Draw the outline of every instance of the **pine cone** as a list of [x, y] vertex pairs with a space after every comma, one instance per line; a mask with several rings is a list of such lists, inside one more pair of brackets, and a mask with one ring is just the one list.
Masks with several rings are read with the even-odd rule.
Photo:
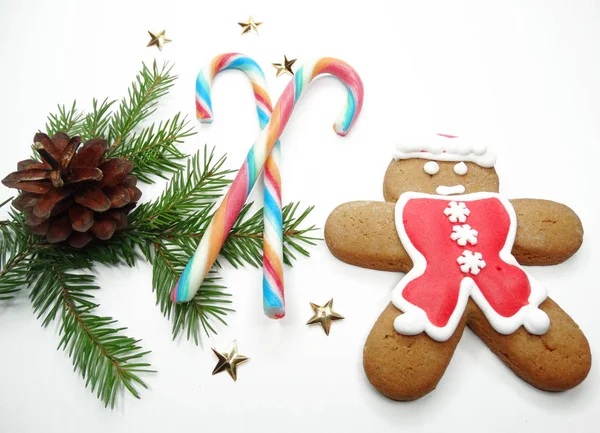
[[46, 134], [38, 133], [34, 137], [34, 149], [41, 155], [42, 162], [27, 160], [18, 163], [17, 171], [10, 174], [1, 181], [5, 186], [22, 190], [21, 195], [13, 201], [13, 206], [24, 212], [26, 223], [31, 233], [45, 236], [50, 243], [66, 241], [75, 248], [81, 248], [88, 244], [94, 237], [101, 240], [111, 239], [115, 231], [127, 227], [127, 213], [131, 211], [141, 196], [141, 192], [136, 186], [137, 178], [130, 174], [134, 165], [128, 160], [121, 158], [104, 159], [104, 155], [107, 148], [107, 140], [97, 138], [87, 141], [80, 147], [82, 140], [77, 135], [71, 138], [59, 131], [50, 139]]

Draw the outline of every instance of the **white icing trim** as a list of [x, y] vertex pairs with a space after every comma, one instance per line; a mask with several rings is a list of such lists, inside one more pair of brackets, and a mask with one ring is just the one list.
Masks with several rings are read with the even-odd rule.
[[433, 161], [429, 161], [424, 164], [424, 172], [430, 175], [434, 175], [438, 173], [440, 169], [439, 165], [437, 162]]
[[449, 186], [439, 185], [436, 189], [436, 194], [441, 195], [448, 196], [446, 195], [462, 194], [465, 192], [465, 188], [463, 185], [459, 185]]
[[453, 166], [453, 170], [455, 174], [462, 176], [466, 175], [468, 171], [468, 166], [462, 161]]
[[[404, 299], [402, 293], [407, 284], [419, 277], [425, 272], [427, 264], [425, 257], [417, 250], [411, 242], [405, 230], [402, 216], [405, 205], [410, 199], [423, 198], [449, 200], [445, 197], [415, 192], [406, 192], [400, 196], [395, 209], [395, 225], [402, 244], [415, 265], [398, 284], [394, 289], [392, 295], [392, 304], [405, 313], [394, 320], [394, 326], [397, 332], [407, 335], [414, 335], [424, 331], [433, 339], [437, 341], [446, 341], [453, 335], [466, 307], [469, 297], [473, 299], [482, 311], [493, 328], [498, 332], [505, 335], [515, 332], [522, 324], [528, 332], [537, 335], [542, 335], [549, 329], [550, 321], [546, 313], [539, 309], [539, 305], [546, 299], [547, 293], [544, 287], [526, 273], [530, 283], [531, 291], [528, 300], [529, 304], [523, 307], [512, 317], [504, 317], [495, 312], [483, 295], [472, 278], [466, 276], [461, 280], [457, 305], [446, 326], [438, 327], [431, 323], [423, 310]], [[524, 270], [511, 253], [517, 229], [517, 218], [513, 207], [506, 198], [496, 193], [484, 192], [479, 192], [456, 197], [456, 201], [466, 202], [488, 198], [497, 198], [502, 203], [509, 215], [510, 225], [505, 244], [499, 253], [499, 257], [505, 262]]]
[[434, 134], [419, 138], [403, 140], [396, 145], [396, 149], [394, 153], [394, 160], [416, 158], [440, 161], [472, 162], [484, 167], [494, 167], [496, 160], [496, 154], [484, 145], [477, 145], [462, 138], [458, 137], [448, 137], [438, 134]]

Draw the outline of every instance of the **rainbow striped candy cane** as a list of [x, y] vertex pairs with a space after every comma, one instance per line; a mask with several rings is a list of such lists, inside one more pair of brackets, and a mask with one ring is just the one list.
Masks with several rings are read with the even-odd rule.
[[266, 127], [262, 130], [219, 207], [200, 242], [196, 251], [188, 263], [171, 294], [172, 302], [188, 302], [194, 297], [217, 257], [222, 246], [263, 166], [269, 154], [285, 128], [297, 101], [310, 82], [316, 77], [323, 74], [330, 74], [338, 78], [346, 87], [348, 92], [346, 105], [334, 125], [334, 129], [338, 135], [345, 136], [356, 120], [362, 108], [364, 91], [362, 81], [354, 69], [343, 61], [332, 58], [322, 58], [299, 69], [294, 78], [288, 85], [277, 103]]
[[[283, 272], [281, 264], [283, 260], [283, 239], [280, 165], [280, 145], [278, 141], [267, 158], [265, 166], [264, 209], [264, 245], [270, 247], [264, 248], [263, 261], [263, 306], [265, 314], [271, 318], [282, 318], [285, 314], [285, 303], [283, 281]], [[209, 123], [213, 121], [212, 109], [211, 86], [215, 76], [223, 70], [236, 69], [245, 73], [251, 82], [253, 89], [260, 128], [264, 129], [270, 118], [273, 106], [266, 90], [266, 82], [264, 74], [259, 65], [252, 59], [242, 54], [236, 53], [225, 53], [215, 57], [208, 66], [202, 69], [198, 75], [196, 83], [196, 108], [197, 118], [204, 123]]]

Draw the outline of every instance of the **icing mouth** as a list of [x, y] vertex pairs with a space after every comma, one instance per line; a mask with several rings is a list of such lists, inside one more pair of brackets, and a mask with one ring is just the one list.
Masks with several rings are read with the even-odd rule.
[[465, 192], [465, 188], [463, 185], [447, 186], [441, 185], [436, 188], [436, 194], [441, 195], [445, 195], [462, 194]]

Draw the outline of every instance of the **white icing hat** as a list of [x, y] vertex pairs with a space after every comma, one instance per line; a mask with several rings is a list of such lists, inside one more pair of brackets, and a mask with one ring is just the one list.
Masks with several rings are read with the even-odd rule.
[[417, 158], [441, 161], [447, 161], [472, 162], [484, 167], [493, 167], [496, 161], [496, 154], [490, 150], [484, 145], [471, 143], [459, 137], [443, 134], [434, 134], [415, 139], [400, 141], [396, 146], [396, 150], [394, 153], [394, 159], [406, 159]]

